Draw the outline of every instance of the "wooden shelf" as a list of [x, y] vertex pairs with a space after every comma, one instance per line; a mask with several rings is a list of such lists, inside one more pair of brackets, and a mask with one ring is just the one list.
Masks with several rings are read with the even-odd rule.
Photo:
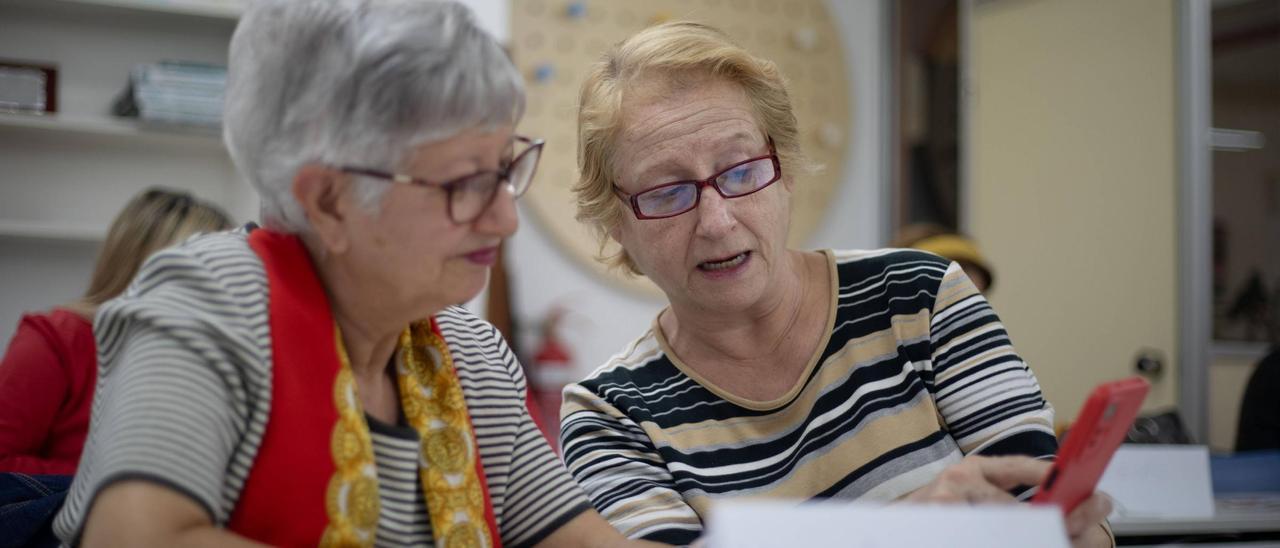
[[90, 6], [131, 11], [188, 16], [193, 16], [229, 20], [237, 20], [243, 10], [243, 2], [234, 0], [40, 0], [46, 2], [73, 5]]
[[[114, 11], [195, 17], [220, 20], [231, 22], [238, 20], [250, 0], [0, 0], [0, 3], [23, 4], [44, 8], [59, 5], [75, 8], [88, 7]], [[458, 0], [470, 7], [477, 17], [480, 26], [492, 34], [501, 43], [508, 44], [510, 38], [509, 23], [509, 8], [504, 0]]]
[[1265, 342], [1257, 342], [1222, 340], [1213, 340], [1210, 346], [1210, 353], [1215, 358], [1231, 358], [1244, 359], [1256, 361], [1261, 359], [1267, 355], [1270, 349], [1271, 345]]
[[144, 124], [130, 119], [68, 115], [0, 114], [0, 129], [11, 129], [66, 133], [107, 137], [127, 140], [150, 141], [173, 144], [183, 144], [203, 146], [219, 150], [223, 149], [221, 137], [217, 130], [211, 128]]
[[94, 243], [100, 243], [105, 239], [106, 227], [35, 221], [9, 220], [0, 219], [0, 239], [19, 239], [42, 240], [65, 242]]

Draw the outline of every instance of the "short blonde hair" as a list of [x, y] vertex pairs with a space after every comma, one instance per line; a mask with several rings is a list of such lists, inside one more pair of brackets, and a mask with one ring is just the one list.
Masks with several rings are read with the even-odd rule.
[[613, 192], [616, 168], [613, 164], [615, 149], [620, 131], [623, 96], [633, 83], [651, 83], [655, 75], [674, 81], [675, 73], [688, 72], [721, 78], [741, 86], [752, 106], [759, 126], [773, 140], [784, 174], [804, 173], [813, 169], [800, 148], [799, 132], [784, 78], [773, 62], [754, 56], [716, 28], [693, 22], [670, 22], [646, 29], [612, 47], [590, 69], [580, 91], [577, 159], [580, 176], [573, 188], [578, 204], [577, 219], [589, 225], [599, 239], [598, 259], [612, 267], [623, 267], [632, 274], [639, 274], [637, 267], [624, 250], [607, 256], [605, 249], [609, 236], [627, 210]]
[[232, 227], [232, 221], [220, 208], [198, 200], [185, 192], [156, 188], [151, 188], [135, 196], [117, 216], [110, 227], [95, 267], [88, 290], [83, 298], [67, 306], [87, 317], [92, 317], [99, 305], [123, 293], [145, 259], [155, 252], [172, 245], [196, 233], [226, 230]]

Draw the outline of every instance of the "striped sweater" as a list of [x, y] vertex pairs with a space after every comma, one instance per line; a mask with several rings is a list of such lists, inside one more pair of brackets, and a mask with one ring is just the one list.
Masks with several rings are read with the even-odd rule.
[[1051, 412], [1029, 367], [1018, 357], [995, 313], [958, 266], [917, 250], [825, 251], [833, 284], [826, 331], [807, 370], [786, 397], [771, 404], [738, 398], [704, 382], [672, 352], [655, 320], [653, 327], [583, 381], [565, 388], [562, 412], [562, 443], [565, 461], [601, 513], [627, 536], [687, 545], [700, 535], [708, 509], [716, 499], [759, 497], [806, 499], [835, 498], [888, 501], [910, 493], [932, 480], [940, 470], [969, 454], [1021, 454], [1050, 458], [1056, 449]]
[[[268, 318], [267, 279], [261, 260], [247, 244], [247, 231], [195, 237], [184, 245], [158, 253], [146, 262], [124, 296], [105, 304], [94, 322], [101, 366], [88, 439], [72, 488], [54, 526], [56, 534], [69, 545], [78, 542], [91, 501], [102, 489], [121, 479], [153, 481], [184, 494], [204, 508], [215, 525], [227, 525], [262, 441], [270, 405], [309, 405], [305, 402], [271, 402], [271, 336]], [[516, 358], [493, 326], [460, 308], [448, 308], [435, 316], [448, 345], [471, 416], [502, 542], [510, 547], [534, 544], [589, 507], [589, 503], [537, 429], [524, 405], [525, 379]], [[381, 503], [376, 542], [383, 546], [431, 546], [430, 520], [418, 482], [419, 436], [413, 428], [369, 419]]]

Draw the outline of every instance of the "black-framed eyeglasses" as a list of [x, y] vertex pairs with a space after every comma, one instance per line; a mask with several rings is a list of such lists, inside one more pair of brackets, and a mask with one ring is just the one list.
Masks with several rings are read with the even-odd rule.
[[662, 184], [632, 195], [625, 192], [614, 183], [613, 190], [620, 198], [629, 203], [637, 219], [662, 219], [676, 216], [695, 209], [699, 205], [703, 187], [711, 186], [725, 199], [744, 197], [764, 189], [781, 178], [782, 169], [771, 137], [768, 141], [769, 154], [736, 163], [706, 179], [681, 181]]
[[435, 182], [406, 175], [353, 166], [340, 166], [336, 169], [343, 172], [386, 180], [395, 183], [443, 189], [447, 195], [447, 208], [449, 217], [454, 223], [463, 224], [473, 221], [489, 208], [496, 196], [499, 188], [505, 184], [515, 199], [521, 197], [530, 187], [545, 141], [515, 135], [516, 141], [525, 145], [525, 149], [514, 156], [509, 164], [498, 170], [481, 171], [446, 182]]

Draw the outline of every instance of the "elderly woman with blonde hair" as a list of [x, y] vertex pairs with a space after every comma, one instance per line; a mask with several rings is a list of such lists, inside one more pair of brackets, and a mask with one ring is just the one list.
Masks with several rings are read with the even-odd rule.
[[[629, 537], [687, 544], [700, 536], [708, 509], [720, 500], [749, 497], [974, 503], [1009, 503], [1042, 479], [1056, 450], [1051, 410], [1029, 368], [1015, 352], [998, 318], [958, 265], [920, 251], [802, 251], [786, 247], [792, 196], [807, 170], [799, 130], [781, 73], [773, 63], [753, 56], [712, 27], [678, 21], [649, 28], [615, 46], [589, 72], [580, 95], [578, 217], [621, 248], [605, 260], [651, 279], [670, 301], [648, 330], [582, 381], [566, 388], [562, 413], [562, 445], [566, 462], [603, 516]], [[1077, 547], [1111, 544], [1104, 522], [1110, 503], [1097, 493], [1067, 517], [1068, 531]]]
[[75, 472], [88, 430], [90, 410], [97, 378], [97, 360], [91, 322], [101, 304], [123, 293], [140, 266], [152, 254], [196, 234], [230, 229], [232, 220], [217, 207], [180, 191], [152, 187], [134, 196], [117, 215], [108, 230], [84, 296], [46, 313], [24, 315], [0, 363], [0, 471], [42, 475], [69, 475]]
[[504, 52], [459, 3], [412, 0], [260, 0], [249, 5], [231, 40], [224, 136], [238, 170], [261, 194], [264, 227], [197, 238], [158, 254], [143, 268], [126, 294], [102, 306], [95, 331], [104, 363], [83, 460], [53, 529], [68, 544], [136, 546], [217, 545], [308, 545], [581, 546], [627, 542], [594, 511], [525, 410], [525, 380], [512, 353], [492, 325], [456, 306], [480, 292], [500, 244], [517, 226], [514, 200], [528, 189], [543, 144], [512, 134], [525, 104], [521, 79]]

